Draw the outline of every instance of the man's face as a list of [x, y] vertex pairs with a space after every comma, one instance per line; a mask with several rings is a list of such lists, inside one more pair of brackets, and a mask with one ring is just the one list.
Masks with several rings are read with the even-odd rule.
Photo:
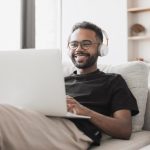
[[69, 55], [72, 61], [76, 67], [82, 69], [86, 68], [91, 67], [91, 66], [96, 64], [98, 56], [98, 51], [97, 49], [99, 45], [99, 42], [97, 38], [96, 37], [96, 33], [94, 31], [87, 29], [76, 29], [71, 35], [68, 46], [69, 48]]

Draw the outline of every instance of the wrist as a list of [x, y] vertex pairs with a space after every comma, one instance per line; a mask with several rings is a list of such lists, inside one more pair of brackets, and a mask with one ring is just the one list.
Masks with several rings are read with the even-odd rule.
[[88, 108], [84, 106], [83, 105], [84, 109], [84, 114], [82, 114], [88, 116], [92, 117], [92, 113], [93, 111]]

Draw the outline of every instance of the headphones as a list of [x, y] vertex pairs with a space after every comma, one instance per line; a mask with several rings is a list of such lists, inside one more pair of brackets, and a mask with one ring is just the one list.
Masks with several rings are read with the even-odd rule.
[[104, 36], [106, 40], [106, 44], [104, 44], [102, 43], [98, 48], [98, 55], [102, 57], [107, 55], [108, 53], [108, 39], [109, 41], [108, 36], [106, 32], [107, 31], [102, 30], [102, 34], [104, 35], [103, 38]]

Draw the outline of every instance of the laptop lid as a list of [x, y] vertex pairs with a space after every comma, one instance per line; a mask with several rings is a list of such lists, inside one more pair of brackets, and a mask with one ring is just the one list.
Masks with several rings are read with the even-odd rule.
[[10, 104], [21, 107], [32, 109], [43, 113], [46, 115], [59, 116], [63, 116], [67, 113], [66, 100], [64, 81], [63, 73], [62, 68], [61, 57], [60, 50], [57, 49], [45, 50], [25, 49], [27, 50], [0, 51], [0, 103], [5, 103]]

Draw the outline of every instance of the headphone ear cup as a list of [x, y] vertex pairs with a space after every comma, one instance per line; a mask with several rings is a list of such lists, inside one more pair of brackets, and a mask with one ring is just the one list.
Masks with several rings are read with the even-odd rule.
[[102, 57], [107, 55], [108, 53], [108, 46], [104, 44], [103, 43], [100, 47], [99, 45], [98, 51], [98, 55]]

